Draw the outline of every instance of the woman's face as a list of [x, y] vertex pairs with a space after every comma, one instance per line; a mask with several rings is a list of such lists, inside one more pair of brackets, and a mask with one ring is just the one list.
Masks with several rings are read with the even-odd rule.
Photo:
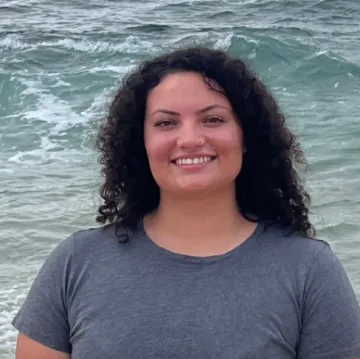
[[210, 195], [214, 191], [229, 188], [233, 189], [235, 179], [241, 170], [243, 154], [243, 133], [230, 104], [227, 98], [220, 93], [209, 88], [200, 74], [193, 72], [181, 72], [168, 75], [148, 94], [144, 127], [145, 145], [152, 174], [161, 191], [177, 195], [185, 195], [185, 193], [206, 192]]

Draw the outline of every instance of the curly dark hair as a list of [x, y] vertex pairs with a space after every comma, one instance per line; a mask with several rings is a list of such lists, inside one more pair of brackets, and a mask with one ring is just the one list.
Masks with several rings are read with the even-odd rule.
[[247, 150], [240, 173], [236, 180], [236, 195], [239, 208], [244, 217], [253, 221], [267, 221], [285, 226], [296, 233], [310, 237], [315, 235], [315, 229], [309, 220], [310, 195], [305, 190], [298, 171], [303, 165], [306, 170], [307, 165], [304, 155], [295, 136], [288, 128], [285, 122], [285, 118], [271, 93], [243, 61], [232, 57], [224, 51], [200, 47], [192, 47], [163, 54], [144, 62], [124, 78], [110, 106], [108, 114], [101, 125], [96, 144], [100, 154], [99, 160], [104, 181], [100, 189], [100, 194], [104, 202], [99, 206], [97, 219], [99, 223], [117, 223], [128, 228], [135, 227], [143, 216], [157, 208], [160, 196], [159, 188], [151, 173], [144, 144], [144, 124], [147, 95], [161, 80], [166, 74], [182, 71], [190, 71], [200, 73], [209, 87], [214, 81], [219, 85], [231, 104], [234, 112], [240, 120], [243, 131], [245, 144]]

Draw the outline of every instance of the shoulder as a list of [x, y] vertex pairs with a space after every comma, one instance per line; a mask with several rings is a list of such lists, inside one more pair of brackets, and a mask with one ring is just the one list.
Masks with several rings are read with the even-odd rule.
[[[37, 277], [41, 282], [74, 283], [83, 278], [93, 271], [105, 270], [112, 266], [115, 261], [122, 269], [128, 262], [133, 260], [132, 253], [136, 252], [136, 247], [132, 245], [133, 241], [124, 244], [118, 243], [122, 235], [128, 233], [125, 228], [112, 224], [101, 227], [84, 229], [74, 232], [60, 242], [51, 250], [42, 264], [38, 272]], [[129, 234], [132, 240], [134, 235]]]
[[95, 246], [103, 242], [107, 241], [111, 239], [115, 240], [116, 234], [114, 225], [106, 225], [108, 226], [97, 227], [93, 227], [82, 229], [72, 233], [66, 238], [59, 243], [59, 246], [70, 248], [75, 252], [79, 250], [84, 250], [88, 247]]
[[272, 266], [280, 270], [287, 276], [291, 277], [291, 273], [295, 276], [294, 280], [299, 281], [305, 285], [313, 280], [317, 281], [329, 275], [339, 276], [342, 278], [346, 275], [343, 265], [337, 255], [333, 250], [330, 243], [323, 239], [317, 238], [311, 238], [295, 233], [291, 233], [282, 226], [274, 225], [265, 226], [262, 234], [259, 239], [261, 252], [267, 263]]
[[326, 240], [318, 238], [311, 238], [297, 233], [291, 232], [286, 228], [280, 225], [270, 224], [264, 224], [264, 229], [262, 234], [259, 239], [263, 249], [277, 255], [284, 259], [287, 258], [295, 263], [296, 262], [304, 262], [310, 265], [315, 261], [316, 261], [319, 256], [328, 255], [332, 253], [330, 245]]
[[311, 298], [312, 295], [319, 296], [328, 296], [329, 300], [334, 297], [333, 302], [344, 299], [344, 301], [346, 296], [351, 297], [354, 302], [354, 292], [344, 267], [342, 263], [327, 241], [319, 238], [311, 238], [297, 234], [291, 233], [281, 226], [273, 226], [266, 226], [262, 234], [259, 238], [261, 252], [263, 260], [267, 263], [268, 269], [272, 268], [277, 277], [290, 281], [294, 284], [303, 300]]
[[55, 260], [59, 261], [67, 259], [71, 260], [80, 259], [83, 261], [94, 255], [100, 256], [99, 255], [111, 252], [115, 250], [119, 251], [120, 246], [119, 241], [123, 236], [128, 234], [128, 232], [123, 226], [115, 226], [115, 223], [100, 227], [93, 227], [79, 230], [70, 234], [55, 245], [55, 247], [51, 250], [47, 260]]

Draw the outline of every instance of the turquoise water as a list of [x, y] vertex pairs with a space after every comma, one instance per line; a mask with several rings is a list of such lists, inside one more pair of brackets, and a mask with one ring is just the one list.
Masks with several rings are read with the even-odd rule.
[[99, 177], [96, 152], [92, 149], [99, 121], [123, 75], [138, 62], [162, 51], [188, 45], [200, 44], [225, 49], [247, 61], [272, 89], [288, 118], [290, 127], [298, 134], [310, 163], [308, 186], [313, 198], [313, 219], [319, 231], [319, 237], [328, 240], [342, 261], [360, 300], [360, 179], [360, 100], [360, 54], [358, 50], [360, 39], [360, 3], [356, 0], [271, 0], [136, 1], [52, 0], [11, 0], [0, 6], [0, 290], [0, 359], [13, 358], [16, 335], [9, 322], [23, 300], [36, 272], [49, 251], [62, 239], [75, 230], [94, 225]]

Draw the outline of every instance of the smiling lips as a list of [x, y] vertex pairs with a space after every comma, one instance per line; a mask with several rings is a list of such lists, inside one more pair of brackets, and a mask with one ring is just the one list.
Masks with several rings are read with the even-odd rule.
[[200, 156], [198, 157], [194, 157], [188, 158], [190, 157], [184, 158], [179, 158], [175, 160], [171, 161], [173, 163], [177, 165], [195, 165], [207, 163], [212, 161], [217, 157], [213, 156]]

